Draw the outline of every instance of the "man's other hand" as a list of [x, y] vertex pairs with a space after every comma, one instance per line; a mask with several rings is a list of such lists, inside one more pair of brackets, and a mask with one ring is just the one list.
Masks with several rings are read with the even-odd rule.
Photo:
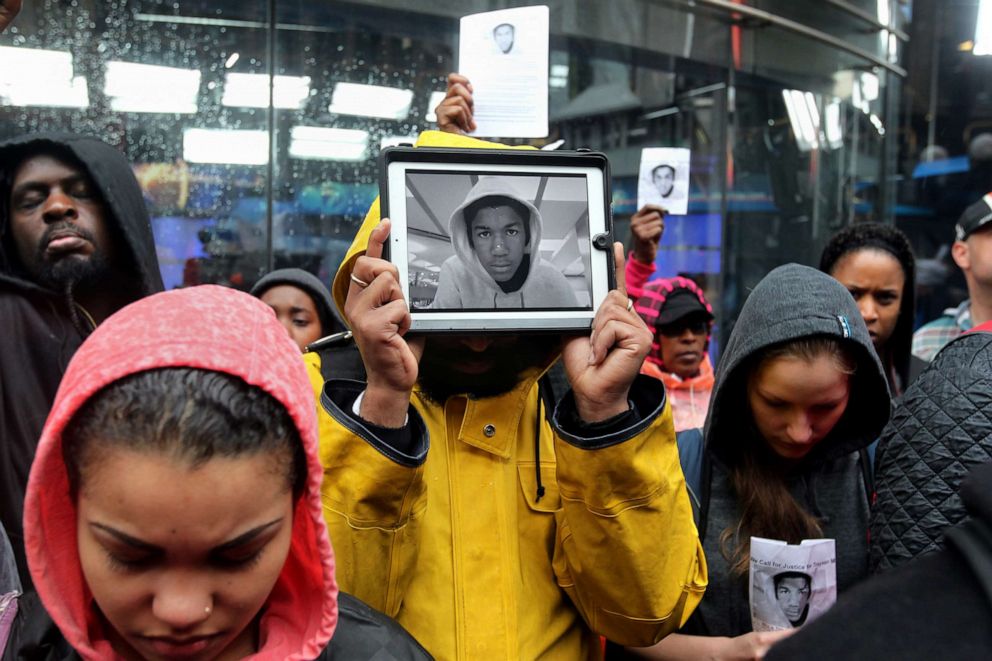
[[579, 416], [583, 421], [591, 423], [608, 419], [629, 410], [628, 397], [630, 389], [651, 347], [653, 335], [644, 322], [628, 304], [624, 278], [624, 252], [622, 244], [614, 243], [617, 288], [610, 292], [597, 311], [590, 336], [567, 339], [563, 349], [563, 361], [572, 387]]

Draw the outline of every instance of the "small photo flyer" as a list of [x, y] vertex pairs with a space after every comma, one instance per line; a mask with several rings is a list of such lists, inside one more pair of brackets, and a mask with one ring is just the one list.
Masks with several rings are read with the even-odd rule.
[[830, 608], [836, 600], [836, 558], [835, 539], [803, 540], [799, 545], [792, 545], [783, 541], [751, 537], [749, 595], [753, 631], [774, 631], [799, 627], [817, 617]]
[[638, 208], [650, 204], [659, 205], [670, 215], [686, 215], [688, 206], [689, 192], [690, 149], [681, 148], [647, 148], [642, 150], [638, 184]]

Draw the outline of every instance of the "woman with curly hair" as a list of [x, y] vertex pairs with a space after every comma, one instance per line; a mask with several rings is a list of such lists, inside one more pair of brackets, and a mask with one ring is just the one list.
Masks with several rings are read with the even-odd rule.
[[874, 346], [883, 364], [890, 389], [894, 396], [901, 394], [919, 371], [911, 354], [915, 300], [915, 260], [907, 237], [893, 226], [874, 223], [859, 223], [845, 228], [833, 236], [824, 249], [821, 258], [820, 269], [835, 278], [851, 292], [867, 326]]

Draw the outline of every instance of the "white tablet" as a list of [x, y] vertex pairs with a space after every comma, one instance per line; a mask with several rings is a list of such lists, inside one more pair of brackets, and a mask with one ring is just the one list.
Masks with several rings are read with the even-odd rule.
[[381, 158], [380, 198], [383, 216], [392, 219], [392, 229], [386, 257], [397, 266], [404, 295], [410, 307], [413, 332], [459, 332], [576, 331], [589, 329], [597, 309], [615, 283], [608, 163], [604, 155], [592, 152], [550, 152], [520, 150], [437, 149], [400, 147], [384, 149]]

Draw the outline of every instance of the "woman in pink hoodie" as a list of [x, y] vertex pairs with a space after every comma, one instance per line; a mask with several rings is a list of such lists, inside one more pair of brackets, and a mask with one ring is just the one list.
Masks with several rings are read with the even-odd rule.
[[640, 372], [664, 381], [672, 407], [675, 430], [703, 428], [714, 382], [714, 371], [707, 351], [714, 318], [711, 307], [700, 288], [691, 280], [681, 277], [651, 281], [644, 285], [634, 308], [655, 334], [651, 349]]
[[388, 640], [412, 658], [429, 657], [393, 622], [337, 592], [332, 551], [322, 516], [315, 408], [312, 390], [298, 350], [267, 306], [251, 296], [221, 287], [206, 286], [155, 295], [128, 306], [99, 326], [76, 353], [63, 379], [32, 466], [24, 510], [28, 564], [40, 599], [64, 640], [54, 640], [38, 612], [27, 611], [8, 648], [26, 658], [139, 659], [264, 660], [369, 658]]

